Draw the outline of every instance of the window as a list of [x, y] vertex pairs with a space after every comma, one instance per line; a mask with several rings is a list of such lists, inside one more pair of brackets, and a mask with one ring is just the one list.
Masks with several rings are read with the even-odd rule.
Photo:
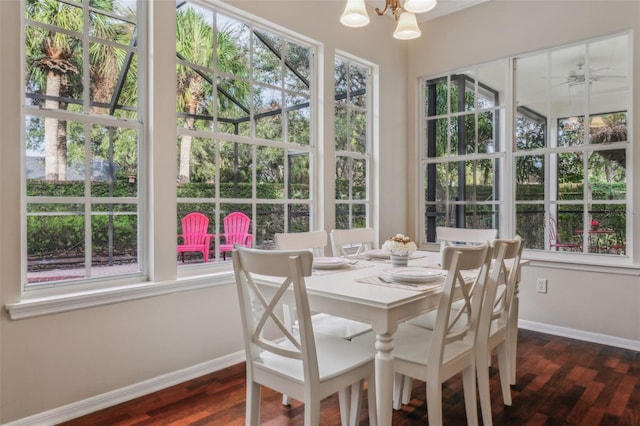
[[[314, 49], [306, 43], [265, 29], [243, 20], [191, 2], [179, 2], [176, 9], [177, 29], [177, 158], [178, 230], [182, 217], [191, 212], [201, 212], [209, 218], [209, 232], [218, 236], [212, 242], [213, 261], [219, 261], [227, 257], [218, 250], [224, 230], [223, 219], [232, 212], [240, 211], [251, 218], [251, 232], [254, 247], [272, 248], [274, 233], [314, 230], [314, 208], [312, 178], [315, 174], [314, 157], [316, 153], [315, 141], [312, 135], [314, 84], [313, 67]], [[188, 253], [186, 263], [202, 263], [202, 254]]]
[[141, 274], [140, 242], [145, 232], [139, 220], [142, 210], [139, 194], [141, 172], [138, 160], [144, 144], [142, 132], [144, 117], [138, 98], [144, 43], [138, 36], [138, 21], [144, 14], [140, 9], [142, 3], [120, 0], [108, 2], [48, 0], [44, 1], [24, 1], [25, 31], [23, 54], [25, 66], [24, 137], [26, 233], [24, 267], [26, 274], [25, 290], [51, 287], [65, 283], [85, 282], [100, 278]]
[[[426, 79], [423, 86], [424, 116], [422, 124], [424, 143], [421, 164], [424, 174], [424, 242], [435, 242], [435, 226], [498, 228], [503, 235], [519, 234], [524, 238], [527, 250], [567, 252], [561, 256], [592, 255], [627, 257], [630, 218], [628, 212], [627, 179], [631, 142], [627, 127], [630, 112], [630, 41], [627, 33], [520, 56], [508, 59], [513, 67], [513, 85], [507, 85], [506, 59], [437, 78]], [[514, 99], [513, 108], [506, 100]]]
[[422, 123], [424, 142], [422, 153], [421, 167], [423, 171], [424, 215], [425, 242], [436, 242], [435, 228], [439, 226], [482, 228], [498, 228], [500, 216], [500, 191], [498, 185], [502, 172], [505, 155], [505, 111], [507, 62], [503, 60], [442, 77], [425, 80], [423, 86], [423, 115]]
[[560, 251], [588, 254], [626, 256], [627, 226], [627, 161], [630, 142], [627, 131], [630, 97], [629, 88], [630, 62], [629, 37], [625, 34], [514, 58], [516, 108], [515, 135], [515, 202], [517, 231], [524, 238], [528, 249]]
[[335, 205], [336, 229], [344, 229], [361, 228], [370, 226], [370, 183], [371, 137], [370, 124], [371, 98], [371, 67], [343, 57], [337, 57], [335, 61], [334, 75], [335, 93], [334, 99], [336, 168], [335, 183]]

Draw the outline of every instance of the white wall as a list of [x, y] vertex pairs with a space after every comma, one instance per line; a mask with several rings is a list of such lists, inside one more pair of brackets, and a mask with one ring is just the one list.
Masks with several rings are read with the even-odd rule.
[[[408, 90], [408, 130], [416, 127], [418, 78], [433, 76], [498, 59], [633, 29], [634, 62], [633, 115], [633, 133], [636, 145], [633, 155], [633, 170], [640, 170], [640, 73], [640, 1], [520, 1], [492, 0], [454, 14], [426, 23], [422, 26], [423, 36], [409, 45]], [[630, 347], [640, 350], [640, 281], [638, 269], [587, 265], [568, 265], [534, 262], [523, 270], [520, 317], [522, 326]], [[535, 281], [538, 276], [548, 279], [548, 294], [535, 293]], [[640, 186], [636, 177], [632, 186], [636, 212], [640, 211]], [[410, 158], [416, 155], [415, 131], [408, 131]], [[414, 213], [419, 209], [410, 202], [409, 223], [417, 227], [418, 219]], [[640, 233], [635, 232], [632, 245], [636, 248], [635, 265], [640, 264], [638, 253]], [[409, 191], [415, 195], [417, 179], [415, 174], [408, 181]], [[640, 214], [633, 217], [633, 229], [640, 229]], [[409, 196], [410, 200], [420, 199]]]
[[[103, 394], [131, 388], [144, 389], [141, 383], [202, 365], [208, 366], [243, 349], [235, 288], [229, 284], [86, 309], [13, 321], [3, 308], [0, 318], [0, 424], [30, 417], [32, 422], [47, 423], [45, 413], [78, 402], [68, 410], [99, 406]], [[339, 2], [238, 2], [239, 7], [256, 12], [305, 36], [324, 43], [325, 66], [323, 71], [327, 85], [321, 94], [326, 118], [321, 124], [322, 139], [330, 144], [333, 139], [332, 105], [333, 51], [339, 49], [380, 65], [380, 127], [379, 147], [381, 191], [387, 195], [379, 220], [382, 237], [404, 231], [407, 218], [400, 206], [407, 204], [404, 178], [396, 178], [397, 170], [404, 170], [406, 150], [405, 98], [406, 88], [406, 45], [392, 38], [393, 21], [375, 18], [368, 28], [358, 30], [348, 29], [337, 24], [344, 5]], [[0, 305], [16, 302], [20, 297], [20, 130], [23, 79], [20, 75], [20, 4], [18, 0], [0, 0], [0, 7], [0, 176], [0, 285]], [[152, 25], [161, 28], [152, 42], [152, 57], [158, 71], [152, 76], [151, 133], [152, 178], [164, 183], [150, 196], [152, 216], [148, 220], [156, 235], [150, 242], [154, 281], [175, 280], [175, 210], [165, 208], [171, 203], [175, 174], [164, 172], [175, 168], [175, 131], [173, 114], [175, 102], [171, 89], [175, 60], [173, 24], [166, 19], [174, 15], [175, 1], [161, 0], [152, 2], [156, 18]], [[334, 169], [329, 156], [324, 168], [326, 173], [325, 186], [332, 189]], [[333, 210], [326, 208], [327, 228], [333, 224]]]

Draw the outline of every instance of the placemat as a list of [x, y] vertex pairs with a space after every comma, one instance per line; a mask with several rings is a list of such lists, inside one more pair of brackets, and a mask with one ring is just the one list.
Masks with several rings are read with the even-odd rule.
[[382, 278], [378, 275], [369, 276], [355, 280], [362, 283], [405, 289], [417, 291], [426, 291], [442, 287], [445, 281], [445, 276], [437, 278], [430, 282], [419, 284], [421, 283], [405, 283], [387, 280]]
[[356, 260], [340, 268], [332, 269], [313, 269], [313, 275], [325, 275], [352, 270], [374, 267], [376, 265], [371, 263], [362, 261], [358, 261]]

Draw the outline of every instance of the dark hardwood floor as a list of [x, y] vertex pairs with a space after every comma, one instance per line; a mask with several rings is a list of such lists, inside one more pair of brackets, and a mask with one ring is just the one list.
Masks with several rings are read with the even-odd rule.
[[[494, 425], [640, 425], [640, 353], [628, 350], [578, 341], [524, 330], [519, 331], [517, 384], [512, 387], [513, 405], [508, 407], [503, 406], [497, 367], [490, 369], [493, 419]], [[244, 363], [231, 367], [155, 393], [64, 423], [63, 426], [112, 425], [244, 425], [245, 381]], [[261, 420], [263, 425], [303, 425], [303, 404], [295, 401], [288, 407], [281, 405], [281, 395], [263, 387]], [[424, 382], [414, 381], [412, 401], [393, 413], [393, 425], [415, 425], [428, 423]], [[461, 378], [455, 377], [445, 383], [443, 393], [443, 414], [446, 425], [465, 425], [466, 421]], [[321, 416], [321, 425], [339, 425], [339, 410], [336, 395], [323, 401]], [[361, 425], [368, 425], [366, 399], [361, 414]]]

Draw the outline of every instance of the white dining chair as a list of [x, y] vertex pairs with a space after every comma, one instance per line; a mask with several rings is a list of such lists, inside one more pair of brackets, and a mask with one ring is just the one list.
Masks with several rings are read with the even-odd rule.
[[[246, 426], [260, 425], [260, 394], [262, 384], [304, 402], [304, 426], [316, 426], [320, 424], [320, 401], [335, 392], [339, 393], [342, 424], [357, 425], [364, 380], [368, 380], [368, 404], [370, 420], [375, 424], [376, 412], [374, 356], [370, 348], [359, 347], [341, 338], [314, 333], [304, 278], [311, 275], [313, 256], [309, 250], [290, 251], [249, 249], [240, 247], [233, 251], [233, 264], [240, 305], [246, 355]], [[293, 297], [299, 323], [299, 335], [295, 335], [286, 327], [277, 307], [285, 295]], [[269, 276], [274, 280], [269, 284], [259, 285], [259, 280]]]
[[[357, 321], [322, 313], [313, 313], [312, 318], [315, 332], [318, 333], [328, 334], [349, 340], [356, 336], [371, 330], [371, 325]], [[327, 242], [327, 234], [325, 230], [294, 233], [284, 233], [275, 235], [276, 248], [282, 250], [289, 250], [310, 249], [318, 257], [317, 253], [324, 253]], [[290, 322], [293, 328], [296, 329], [295, 311], [290, 311], [291, 317]]]
[[[492, 244], [497, 237], [498, 230], [494, 229], [455, 228], [438, 226], [436, 229], [436, 238], [441, 244], [441, 265], [442, 269], [447, 269], [450, 261], [451, 251], [445, 251], [444, 248], [448, 246], [461, 246], [474, 245], [486, 243]], [[429, 329], [433, 329], [436, 317], [436, 312], [432, 311], [409, 320], [409, 323]], [[462, 302], [454, 302], [452, 309], [455, 310], [459, 309]]]
[[[492, 244], [497, 237], [498, 231], [493, 229], [458, 228], [438, 226], [436, 229], [436, 238], [441, 244], [440, 252], [441, 252], [441, 264], [442, 269], [447, 269], [450, 260], [451, 252], [442, 250], [448, 246], [459, 246], [474, 245], [486, 243]], [[437, 312], [433, 311], [419, 316], [408, 321], [413, 324], [429, 329], [433, 329]], [[461, 302], [454, 302], [453, 310], [459, 309]], [[449, 257], [447, 260], [445, 256]]]
[[353, 229], [333, 229], [330, 233], [330, 237], [333, 256], [338, 257], [346, 257], [355, 256], [366, 251], [374, 248], [375, 240], [375, 232], [373, 228], [355, 228]]
[[[315, 332], [334, 336], [349, 340], [356, 336], [363, 334], [371, 330], [371, 325], [357, 321], [339, 317], [324, 313], [312, 313], [311, 319], [312, 319]], [[290, 233], [277, 233], [274, 237], [276, 248], [282, 250], [293, 250], [308, 249], [312, 251], [315, 257], [324, 255], [325, 250], [327, 243], [327, 232], [324, 230]], [[283, 304], [283, 309], [285, 317], [285, 323], [290, 329], [296, 333], [298, 332], [298, 323], [296, 311], [288, 304]], [[290, 399], [287, 394], [283, 394], [282, 401], [282, 405], [290, 405]]]
[[[486, 243], [481, 245], [462, 247], [449, 246], [443, 250], [451, 251], [451, 259], [437, 310], [436, 326], [433, 331], [407, 323], [401, 323], [394, 335], [394, 363], [395, 377], [393, 397], [393, 404], [396, 409], [400, 407], [402, 383], [404, 377], [416, 378], [426, 382], [427, 394], [427, 407], [429, 424], [442, 426], [442, 383], [456, 374], [462, 374], [467, 421], [469, 425], [478, 425], [476, 386], [476, 368], [475, 345], [479, 322], [490, 318], [491, 309], [482, 310], [482, 298], [485, 292], [495, 291], [495, 274], [488, 276], [491, 260], [491, 247]], [[464, 301], [463, 308], [453, 315], [450, 308], [454, 297], [461, 294]], [[472, 298], [468, 293], [469, 273], [477, 276], [475, 293]], [[354, 343], [360, 343], [371, 346], [369, 334], [354, 339]]]
[[459, 228], [439, 226], [436, 229], [436, 240], [441, 242], [441, 248], [448, 244], [475, 244], [494, 241], [498, 235], [498, 230], [496, 229]]
[[281, 233], [275, 233], [274, 238], [275, 244], [277, 249], [286, 250], [290, 250], [311, 249], [315, 257], [320, 257], [325, 255], [325, 250], [328, 240], [326, 230], [319, 230], [317, 231]]
[[[498, 357], [499, 374], [504, 405], [510, 406], [512, 402], [510, 385], [511, 381], [512, 364], [517, 347], [517, 338], [513, 338], [513, 326], [517, 335], [517, 316], [514, 320], [511, 316], [514, 311], [512, 304], [520, 272], [520, 263], [524, 244], [520, 236], [516, 236], [513, 240], [497, 239], [494, 243], [495, 247], [504, 246], [504, 256], [500, 259], [495, 258], [492, 268], [499, 268], [499, 274], [496, 293], [493, 299], [486, 298], [486, 303], [491, 304], [491, 317], [489, 321], [480, 325], [478, 332], [480, 336], [487, 336], [478, 341], [476, 357], [478, 361], [477, 368], [478, 384], [483, 421], [484, 425], [491, 426], [492, 420], [488, 368], [491, 364], [491, 352], [496, 349]], [[488, 358], [489, 366], [483, 361]], [[499, 253], [494, 249], [494, 254]]]

